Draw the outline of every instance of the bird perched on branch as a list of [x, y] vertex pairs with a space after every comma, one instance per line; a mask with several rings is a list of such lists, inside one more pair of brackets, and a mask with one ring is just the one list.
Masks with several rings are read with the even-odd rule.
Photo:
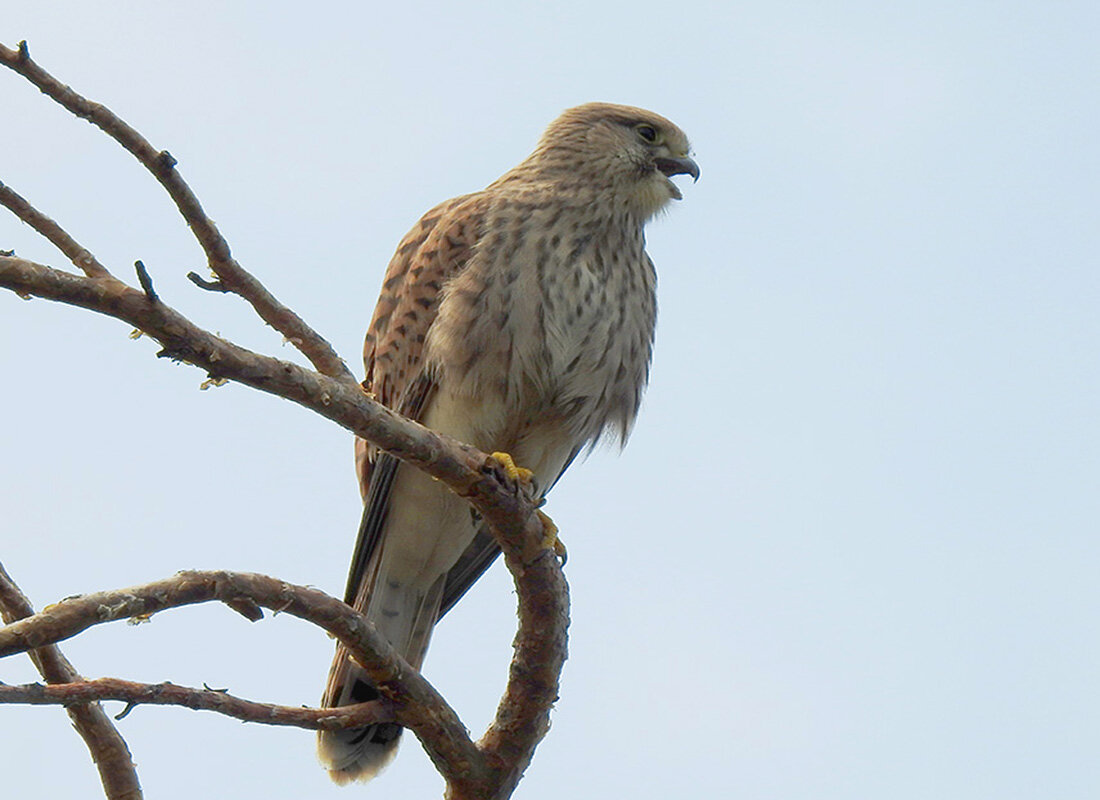
[[[624, 442], [636, 416], [649, 371], [656, 312], [654, 267], [644, 248], [644, 224], [681, 193], [670, 177], [683, 174], [699, 177], [685, 134], [669, 120], [640, 108], [592, 102], [566, 111], [550, 125], [528, 158], [483, 190], [446, 201], [429, 211], [401, 242], [389, 266], [365, 344], [366, 388], [384, 405], [486, 452], [503, 451], [530, 473], [536, 496], [544, 495], [580, 451], [605, 435]], [[437, 481], [358, 440], [356, 460], [365, 507], [344, 600], [365, 614], [411, 666], [421, 666], [434, 625], [494, 560], [499, 550], [469, 505]], [[335, 782], [370, 779], [394, 757], [401, 728], [393, 723], [319, 733], [319, 754]], [[373, 700], [380, 694], [339, 645], [322, 702], [329, 708]]]

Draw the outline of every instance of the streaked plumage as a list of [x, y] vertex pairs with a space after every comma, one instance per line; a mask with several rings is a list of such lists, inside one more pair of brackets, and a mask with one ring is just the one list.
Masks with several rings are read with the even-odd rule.
[[[594, 103], [565, 111], [546, 131], [533, 154], [484, 190], [444, 202], [428, 212], [400, 243], [387, 271], [365, 346], [366, 386], [384, 404], [486, 452], [505, 451], [521, 466], [533, 471], [538, 490], [545, 493], [580, 450], [606, 434], [625, 441], [637, 412], [648, 374], [656, 313], [654, 268], [644, 249], [644, 223], [680, 193], [668, 176], [685, 173], [699, 177], [685, 135], [668, 120], [640, 108]], [[420, 667], [435, 623], [488, 567], [499, 551], [468, 505], [437, 482], [360, 442], [355, 449], [365, 509], [346, 590], [346, 601], [364, 612], [412, 666]], [[400, 727], [378, 724], [364, 730], [320, 733], [319, 754], [337, 782], [370, 778], [394, 756]], [[323, 702], [332, 707], [374, 699], [378, 693], [338, 647]]]

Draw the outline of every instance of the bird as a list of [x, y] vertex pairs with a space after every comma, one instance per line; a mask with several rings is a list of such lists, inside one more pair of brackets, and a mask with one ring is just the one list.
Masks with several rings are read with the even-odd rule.
[[[685, 133], [668, 119], [638, 107], [592, 102], [565, 111], [547, 127], [530, 156], [482, 190], [450, 199], [429, 210], [400, 242], [388, 267], [364, 344], [365, 390], [382, 404], [419, 423], [500, 457], [508, 468], [521, 467], [539, 501], [577, 456], [602, 440], [627, 442], [649, 377], [656, 318], [656, 270], [645, 249], [644, 225], [682, 195], [672, 176], [700, 174]], [[345, 592], [345, 602], [364, 614], [411, 666], [421, 668], [434, 626], [494, 561], [500, 550], [470, 505], [436, 481], [361, 440], [356, 440], [356, 465], [364, 509]], [[394, 758], [402, 728], [392, 722], [318, 733], [318, 755], [335, 783], [370, 780]], [[323, 697], [324, 708], [377, 700], [381, 694], [339, 644]]]

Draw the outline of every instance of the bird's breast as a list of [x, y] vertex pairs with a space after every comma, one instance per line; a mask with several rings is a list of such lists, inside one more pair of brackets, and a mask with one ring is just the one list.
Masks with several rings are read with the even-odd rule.
[[655, 272], [645, 252], [641, 226], [621, 220], [603, 219], [586, 212], [571, 214], [556, 210], [546, 213], [531, 212], [521, 224], [490, 220], [490, 232], [482, 239], [469, 265], [448, 284], [426, 346], [442, 380], [474, 396], [497, 392], [518, 417], [560, 416], [579, 444], [596, 439], [606, 427], [624, 438], [636, 414], [648, 373], [655, 319]]

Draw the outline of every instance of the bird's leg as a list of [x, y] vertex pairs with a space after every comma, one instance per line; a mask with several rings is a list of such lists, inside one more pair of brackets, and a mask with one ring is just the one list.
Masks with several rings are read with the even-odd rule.
[[[510, 454], [498, 451], [491, 454], [490, 459], [503, 470], [504, 474], [520, 488], [527, 491], [533, 496], [536, 489], [534, 483], [534, 475], [532, 471], [516, 465]], [[555, 555], [561, 559], [563, 566], [567, 559], [567, 552], [565, 546], [558, 537], [558, 528], [549, 516], [541, 510], [536, 510], [542, 525], [543, 535], [536, 552], [529, 553], [529, 560], [533, 560], [543, 551], [549, 549], [554, 551]], [[537, 501], [540, 507], [546, 500], [542, 499]]]

